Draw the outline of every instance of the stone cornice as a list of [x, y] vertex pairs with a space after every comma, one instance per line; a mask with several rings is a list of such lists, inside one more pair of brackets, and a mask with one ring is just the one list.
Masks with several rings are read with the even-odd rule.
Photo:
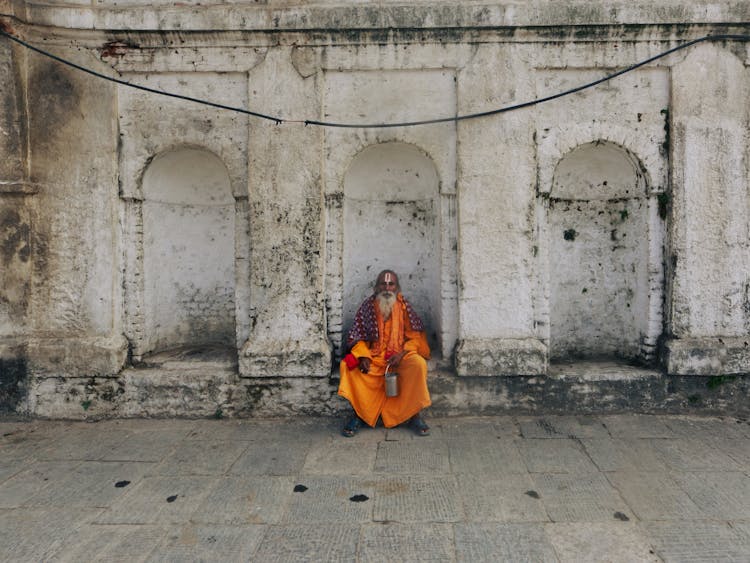
[[504, 1], [382, 1], [378, 3], [268, 0], [262, 4], [255, 2], [167, 2], [160, 0], [52, 0], [45, 2], [22, 0], [0, 0], [0, 12], [29, 24], [74, 29], [107, 30], [176, 31], [299, 31], [405, 29], [465, 29], [610, 25], [742, 24], [750, 21], [750, 3], [745, 0], [664, 0], [660, 2], [641, 0], [574, 0], [559, 2], [550, 0]]

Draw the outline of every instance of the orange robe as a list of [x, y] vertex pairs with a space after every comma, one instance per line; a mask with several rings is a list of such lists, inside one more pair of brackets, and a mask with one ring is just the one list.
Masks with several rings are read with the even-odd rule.
[[[374, 427], [380, 416], [386, 428], [394, 427], [408, 420], [424, 408], [432, 404], [427, 386], [427, 367], [426, 360], [431, 356], [424, 332], [412, 330], [401, 295], [393, 307], [391, 317], [385, 321], [376, 305], [376, 312], [378, 327], [378, 342], [357, 341], [350, 352], [357, 358], [366, 357], [371, 359], [371, 366], [367, 374], [362, 373], [359, 368], [349, 369], [343, 360], [340, 365], [340, 381], [338, 394], [349, 401], [357, 414], [366, 424]], [[399, 395], [395, 397], [385, 397], [385, 387], [386, 353], [399, 353], [405, 350], [407, 352], [395, 370], [398, 374]]]

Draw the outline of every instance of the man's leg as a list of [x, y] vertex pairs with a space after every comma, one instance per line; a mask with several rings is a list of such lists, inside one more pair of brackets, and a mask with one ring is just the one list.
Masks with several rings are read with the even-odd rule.
[[399, 393], [397, 397], [386, 397], [382, 412], [383, 423], [387, 427], [392, 427], [407, 421], [431, 404], [431, 400], [427, 386], [427, 365], [425, 360], [415, 352], [410, 352], [402, 359], [397, 369]]
[[381, 412], [382, 407], [385, 400], [384, 377], [362, 373], [357, 367], [350, 370], [342, 360], [340, 367], [340, 380], [338, 394], [348, 400], [359, 419], [370, 426], [374, 427]]

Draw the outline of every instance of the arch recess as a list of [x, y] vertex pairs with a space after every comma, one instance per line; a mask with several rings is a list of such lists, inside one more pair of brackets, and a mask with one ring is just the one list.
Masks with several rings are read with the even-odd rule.
[[399, 274], [402, 290], [426, 322], [430, 343], [437, 353], [440, 349], [441, 304], [441, 214], [440, 181], [435, 163], [416, 146], [401, 142], [387, 142], [368, 146], [356, 155], [345, 172], [343, 185], [343, 326], [348, 327], [361, 300], [371, 293], [373, 281], [380, 270], [387, 268], [393, 269]]
[[144, 172], [142, 183], [142, 298], [141, 332], [139, 346], [140, 355], [178, 347], [212, 345], [235, 346], [235, 203], [226, 166], [215, 154], [201, 148], [185, 147], [168, 151], [155, 157]]
[[629, 361], [651, 361], [660, 331], [662, 310], [653, 304], [660, 303], [663, 292], [661, 254], [662, 227], [656, 211], [655, 197], [649, 197], [648, 184], [640, 160], [621, 146], [605, 140], [579, 145], [561, 158], [554, 169], [547, 209], [547, 229], [549, 264], [550, 360], [611, 358]]

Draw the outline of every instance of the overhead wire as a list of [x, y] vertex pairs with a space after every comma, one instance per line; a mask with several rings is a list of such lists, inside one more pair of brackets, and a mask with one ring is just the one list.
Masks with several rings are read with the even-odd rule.
[[352, 123], [306, 119], [289, 119], [271, 115], [239, 107], [222, 104], [199, 98], [157, 89], [109, 76], [78, 64], [33, 45], [0, 28], [0, 34], [30, 50], [63, 64], [93, 76], [128, 87], [155, 94], [165, 96], [251, 116], [261, 119], [272, 121], [278, 125], [291, 123], [330, 128], [377, 129], [403, 127], [411, 127], [477, 119], [523, 109], [554, 100], [586, 90], [625, 74], [679, 51], [703, 42], [712, 41], [750, 41], [750, 35], [734, 34], [725, 34], [709, 35], [688, 41], [593, 81], [553, 94], [532, 100], [475, 113], [429, 119], [398, 122], [376, 123]]

